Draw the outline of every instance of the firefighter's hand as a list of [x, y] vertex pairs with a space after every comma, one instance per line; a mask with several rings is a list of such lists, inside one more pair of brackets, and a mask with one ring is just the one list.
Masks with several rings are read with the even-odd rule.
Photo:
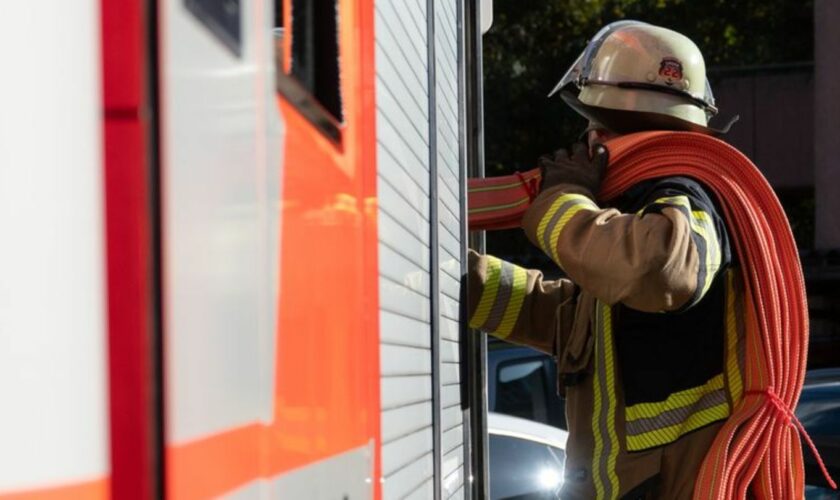
[[565, 149], [558, 150], [552, 155], [546, 155], [541, 157], [538, 162], [542, 175], [540, 191], [562, 184], [571, 184], [583, 187], [593, 195], [597, 195], [608, 164], [608, 151], [603, 146], [597, 145], [590, 158], [588, 146], [582, 143], [578, 143], [573, 146], [571, 154]]

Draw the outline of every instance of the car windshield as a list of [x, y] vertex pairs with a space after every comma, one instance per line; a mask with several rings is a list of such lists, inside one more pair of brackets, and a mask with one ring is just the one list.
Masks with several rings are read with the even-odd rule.
[[562, 449], [538, 442], [511, 436], [490, 434], [490, 495], [492, 500], [537, 499], [555, 499], [563, 481], [563, 469], [566, 455]]

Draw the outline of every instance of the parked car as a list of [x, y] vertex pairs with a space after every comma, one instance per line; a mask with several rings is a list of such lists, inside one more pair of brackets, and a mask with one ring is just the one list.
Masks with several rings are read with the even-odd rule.
[[[807, 373], [796, 414], [814, 442], [829, 472], [835, 481], [840, 480], [840, 368], [826, 368], [824, 369], [812, 370]], [[803, 443], [806, 473], [806, 499], [811, 500], [836, 499], [840, 498], [840, 493], [828, 488], [814, 456], [807, 445]]]
[[557, 377], [556, 364], [550, 356], [526, 347], [519, 346], [491, 338], [488, 344], [488, 407], [489, 411], [518, 417], [564, 429], [566, 428], [564, 399], [558, 396], [556, 382]]
[[565, 447], [568, 433], [558, 428], [517, 417], [492, 412], [488, 413], [490, 499], [495, 500], [529, 500], [556, 499], [563, 482], [563, 471], [565, 460]]

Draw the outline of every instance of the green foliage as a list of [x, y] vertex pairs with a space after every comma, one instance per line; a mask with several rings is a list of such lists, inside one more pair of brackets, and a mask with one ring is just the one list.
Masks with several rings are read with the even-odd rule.
[[485, 100], [487, 176], [533, 167], [538, 156], [574, 141], [585, 124], [557, 98], [546, 99], [546, 95], [583, 49], [588, 39], [607, 23], [621, 19], [636, 19], [671, 28], [688, 36], [700, 46], [709, 67], [741, 66], [811, 60], [813, 48], [813, 1], [768, 0], [495, 0], [493, 29], [484, 37]]
[[[586, 123], [557, 97], [547, 100], [546, 95], [582, 51], [588, 41], [604, 24], [621, 19], [635, 19], [670, 28], [685, 34], [699, 46], [709, 67], [747, 66], [813, 60], [813, 1], [771, 0], [494, 0], [494, 26], [484, 38], [485, 148], [486, 176], [501, 175], [534, 167], [539, 156], [575, 142]], [[519, 231], [489, 234], [488, 250], [504, 256], [531, 258], [521, 253], [528, 245]]]

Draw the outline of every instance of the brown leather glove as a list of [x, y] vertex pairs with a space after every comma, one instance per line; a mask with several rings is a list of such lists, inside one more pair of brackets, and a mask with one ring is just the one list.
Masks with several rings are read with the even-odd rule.
[[540, 188], [541, 192], [552, 187], [562, 184], [573, 184], [587, 189], [593, 196], [597, 195], [608, 164], [608, 150], [601, 145], [597, 145], [591, 158], [589, 154], [589, 147], [583, 143], [578, 143], [573, 146], [571, 156], [566, 149], [559, 149], [552, 155], [541, 156], [538, 162], [542, 176]]

